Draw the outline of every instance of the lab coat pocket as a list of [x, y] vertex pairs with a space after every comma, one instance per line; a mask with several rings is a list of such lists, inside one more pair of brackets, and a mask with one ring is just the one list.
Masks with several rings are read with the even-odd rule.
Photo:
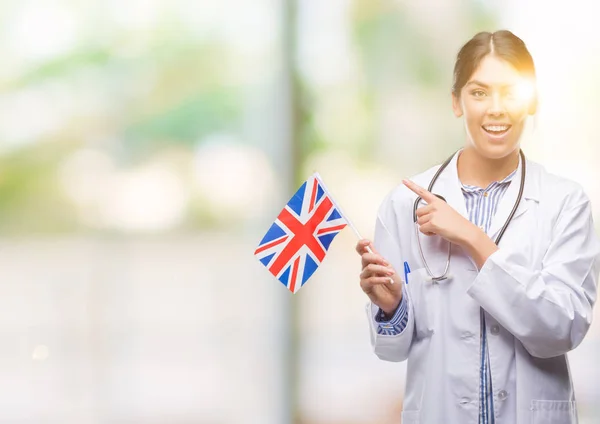
[[420, 420], [420, 411], [402, 411], [401, 416], [401, 423], [404, 424], [419, 424]]
[[434, 331], [433, 323], [434, 323], [433, 315], [435, 308], [435, 290], [425, 268], [420, 268], [409, 273], [407, 278], [408, 282], [407, 286], [409, 296], [413, 306], [414, 319], [417, 337], [422, 338], [431, 336]]
[[531, 424], [574, 424], [577, 422], [576, 411], [576, 405], [574, 401], [563, 401], [541, 400], [531, 400], [531, 411], [532, 413]]

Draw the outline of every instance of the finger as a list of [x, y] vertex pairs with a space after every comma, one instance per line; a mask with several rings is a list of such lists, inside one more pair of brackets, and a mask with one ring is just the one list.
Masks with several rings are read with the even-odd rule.
[[389, 262], [379, 255], [372, 253], [365, 253], [360, 257], [362, 258], [361, 263], [361, 268], [365, 268], [366, 267], [370, 264], [376, 264], [386, 266], [390, 266]]
[[422, 216], [418, 217], [417, 222], [417, 223], [421, 226], [427, 223], [432, 219], [432, 215], [430, 214], [429, 214]]
[[367, 291], [375, 286], [382, 285], [387, 285], [390, 289], [394, 286], [391, 285], [391, 278], [393, 277], [371, 277], [367, 279], [361, 279], [360, 284], [360, 285], [363, 290], [363, 291]]
[[426, 202], [430, 204], [439, 199], [434, 195], [425, 189], [410, 180], [404, 179], [402, 181], [404, 185], [419, 196]]
[[435, 204], [429, 204], [418, 208], [416, 212], [417, 217], [422, 217], [420, 216], [426, 215], [431, 213], [435, 210], [436, 206]]
[[375, 264], [371, 263], [364, 268], [360, 274], [361, 278], [368, 278], [372, 276], [391, 276], [396, 272], [393, 268]]
[[428, 236], [436, 235], [435, 230], [430, 222], [429, 222], [422, 225], [419, 227], [419, 231]]

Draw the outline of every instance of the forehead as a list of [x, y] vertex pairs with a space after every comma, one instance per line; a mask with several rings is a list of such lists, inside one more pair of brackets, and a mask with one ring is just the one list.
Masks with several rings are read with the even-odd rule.
[[518, 83], [522, 78], [518, 70], [511, 64], [505, 60], [493, 55], [487, 55], [482, 60], [469, 79], [469, 82], [476, 80], [490, 86], [499, 86], [512, 85]]

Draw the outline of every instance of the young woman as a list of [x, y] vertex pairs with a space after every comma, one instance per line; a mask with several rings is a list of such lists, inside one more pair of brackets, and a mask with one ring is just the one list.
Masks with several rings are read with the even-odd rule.
[[362, 258], [361, 287], [371, 300], [367, 306], [373, 349], [379, 358], [389, 361], [408, 361], [402, 424], [478, 423], [559, 424], [577, 423], [576, 406], [566, 353], [580, 344], [590, 327], [600, 265], [600, 242], [595, 233], [589, 199], [578, 184], [545, 171], [544, 167], [525, 159], [519, 144], [526, 118], [536, 112], [535, 71], [533, 60], [522, 40], [508, 31], [478, 33], [461, 48], [456, 60], [452, 93], [454, 115], [463, 119], [466, 131], [466, 144], [445, 163], [405, 181], [384, 199], [377, 216], [374, 245], [363, 239], [355, 247]]

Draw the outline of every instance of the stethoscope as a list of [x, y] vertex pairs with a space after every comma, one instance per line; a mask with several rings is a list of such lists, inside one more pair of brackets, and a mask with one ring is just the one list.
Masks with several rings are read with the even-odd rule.
[[[451, 256], [451, 243], [448, 241], [448, 253], [445, 268], [443, 274], [439, 276], [434, 276], [425, 259], [421, 244], [419, 226], [417, 223], [417, 209], [422, 198], [418, 196], [414, 203], [413, 212], [413, 220], [415, 224], [416, 237], [420, 255], [426, 270], [432, 282], [438, 283], [437, 282], [450, 278], [448, 274]], [[511, 212], [495, 241], [495, 244], [498, 245], [504, 233], [515, 213], [521, 200], [524, 188], [526, 172], [525, 156], [522, 150], [520, 150], [521, 164], [522, 165], [520, 187], [517, 199]], [[456, 152], [446, 160], [437, 171], [429, 184], [428, 191], [431, 192], [434, 185], [441, 173], [453, 159], [456, 153]], [[447, 201], [443, 196], [433, 193], [437, 197], [444, 201]]]

